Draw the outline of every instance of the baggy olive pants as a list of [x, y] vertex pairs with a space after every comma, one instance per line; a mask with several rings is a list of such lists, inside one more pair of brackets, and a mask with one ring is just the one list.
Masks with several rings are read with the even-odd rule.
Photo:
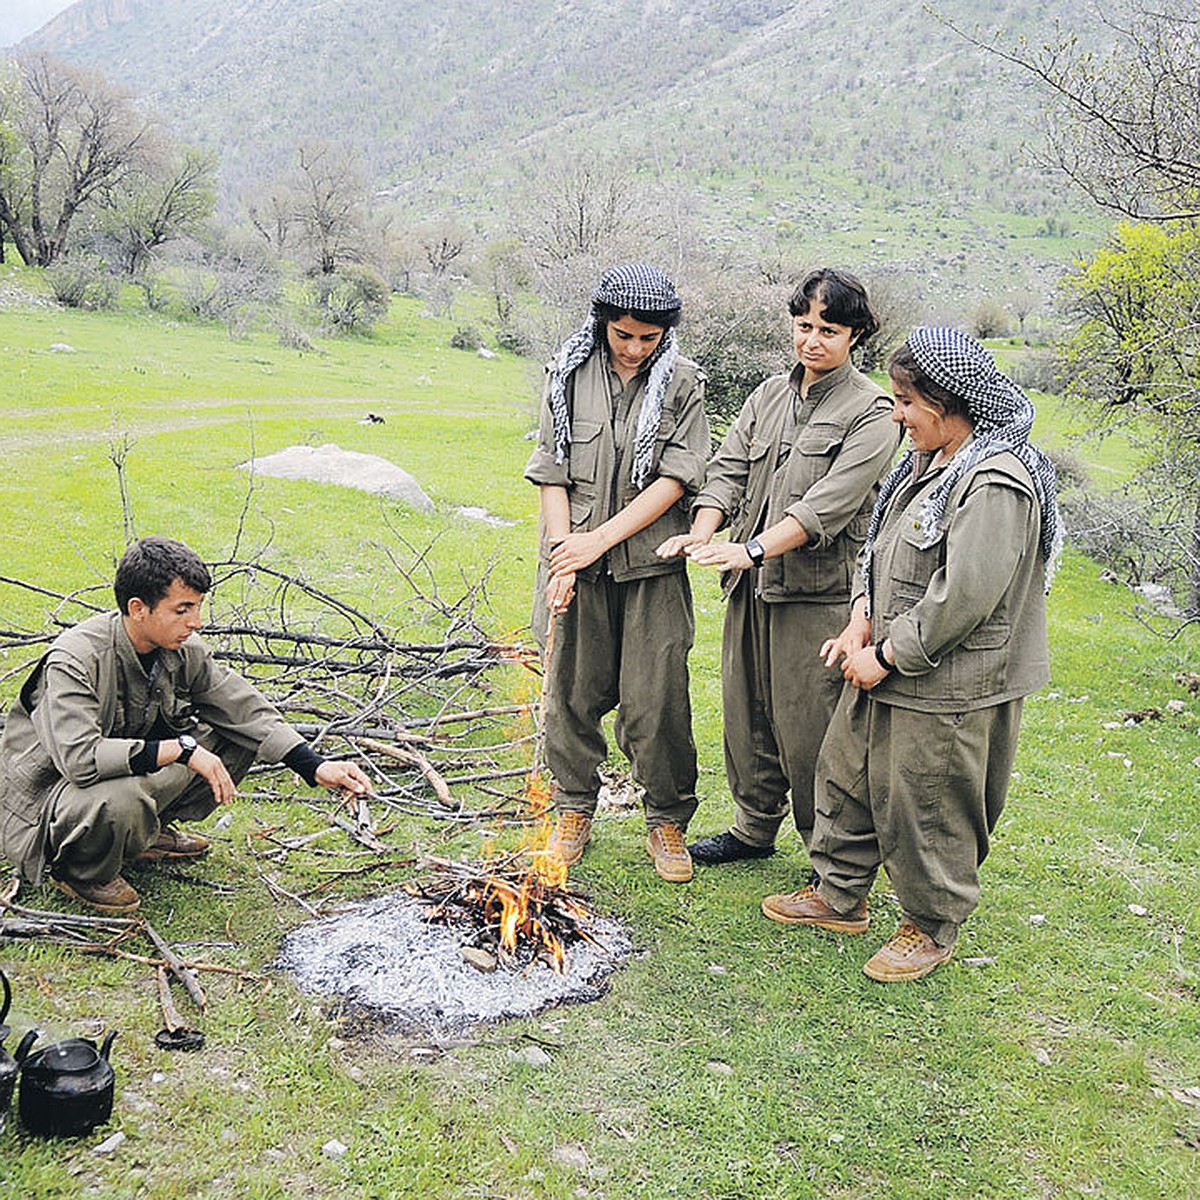
[[797, 829], [807, 847], [813, 826], [813, 779], [818, 753], [842, 687], [841, 671], [825, 669], [818, 653], [823, 642], [838, 633], [845, 623], [845, 605], [796, 602], [766, 603], [754, 593], [747, 578], [734, 591], [727, 602], [722, 645], [722, 679], [725, 763], [729, 788], [736, 806], [734, 829], [742, 840], [753, 846], [772, 846], [790, 806]]
[[[83, 882], [108, 883], [155, 840], [166, 820], [199, 820], [216, 807], [208, 781], [184, 765], [173, 763], [150, 774], [104, 780], [84, 788], [64, 781], [54, 801], [49, 830], [49, 864], [53, 874]], [[210, 732], [203, 737], [203, 743], [220, 757], [236, 784], [242, 779], [255, 759], [255, 752]]]
[[1022, 699], [952, 715], [919, 712], [879, 702], [846, 684], [818, 759], [816, 818], [810, 853], [821, 897], [838, 911], [850, 911], [867, 893], [882, 863], [906, 916], [941, 945], [953, 945], [959, 926], [977, 906], [980, 888], [978, 870], [989, 849], [989, 839], [1004, 806], [1017, 746]]
[[[635, 782], [644, 789], [645, 817], [650, 828], [670, 822], [685, 829], [696, 808], [697, 758], [692, 732], [687, 659], [695, 635], [690, 586], [685, 571], [617, 583], [607, 574], [594, 581], [578, 579], [572, 604], [557, 616], [552, 659], [547, 667], [546, 748], [547, 764], [558, 785], [557, 807], [593, 815], [601, 779], [597, 770], [608, 754], [601, 719], [615, 708], [617, 744], [630, 761]], [[545, 639], [544, 619], [535, 614], [535, 631], [541, 641]], [[544, 605], [536, 604], [534, 614], [545, 613]]]

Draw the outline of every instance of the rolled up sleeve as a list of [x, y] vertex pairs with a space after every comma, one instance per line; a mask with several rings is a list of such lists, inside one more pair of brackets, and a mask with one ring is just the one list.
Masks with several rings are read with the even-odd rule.
[[897, 429], [886, 407], [876, 407], [852, 423], [845, 436], [829, 471], [809, 488], [802, 497], [789, 503], [784, 512], [800, 523], [814, 547], [838, 536], [862, 507], [863, 502], [890, 462], [897, 447]]
[[711, 437], [704, 407], [705, 377], [698, 372], [686, 395], [679, 397], [676, 410], [678, 415], [675, 427], [660, 450], [656, 476], [676, 479], [682, 486], [686, 495], [693, 495], [698, 492], [704, 481], [706, 464], [711, 448]]

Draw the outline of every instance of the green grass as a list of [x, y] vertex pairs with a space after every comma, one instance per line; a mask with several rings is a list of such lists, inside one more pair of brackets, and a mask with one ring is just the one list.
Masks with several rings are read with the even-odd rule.
[[[281, 935], [304, 915], [268, 894], [260, 870], [297, 889], [331, 861], [295, 853], [286, 863], [261, 864], [248, 849], [263, 823], [297, 834], [325, 824], [312, 803], [244, 798], [208, 862], [189, 874], [236, 885], [231, 897], [147, 868], [134, 877], [149, 916], [169, 939], [234, 944], [194, 952], [263, 975], [245, 989], [212, 975], [204, 1051], [171, 1057], [152, 1046], [159, 1020], [150, 973], [139, 964], [82, 958], [52, 946], [9, 942], [0, 951], [18, 998], [9, 1022], [18, 1035], [35, 1022], [53, 1037], [114, 1025], [118, 1096], [112, 1124], [79, 1142], [42, 1143], [11, 1127], [0, 1138], [0, 1197], [354, 1197], [863, 1200], [1189, 1197], [1200, 1194], [1200, 1108], [1171, 1095], [1200, 1085], [1199, 930], [1200, 838], [1195, 783], [1200, 706], [1172, 677], [1198, 667], [1194, 631], [1162, 639], [1130, 615], [1130, 600], [1085, 559], [1069, 555], [1051, 598], [1053, 683], [1027, 702], [1017, 776], [984, 873], [984, 896], [951, 963], [917, 985], [883, 987], [863, 977], [860, 967], [899, 915], [884, 879], [872, 895], [873, 931], [853, 938], [776, 926], [759, 915], [761, 895], [797, 886], [805, 868], [794, 838], [770, 861], [702, 873], [688, 886], [661, 884], [649, 868], [640, 818], [603, 820], [577, 878], [630, 927], [638, 950], [601, 1001], [482, 1031], [479, 1043], [424, 1060], [389, 1035], [356, 1037], [269, 967]], [[498, 631], [516, 627], [528, 607], [536, 495], [521, 478], [536, 379], [517, 359], [484, 360], [446, 348], [452, 328], [403, 303], [380, 335], [297, 356], [262, 337], [231, 343], [222, 332], [132, 316], [0, 311], [3, 478], [0, 482], [0, 572], [62, 587], [104, 579], [123, 540], [115, 471], [106, 458], [112, 425], [134, 439], [128, 473], [139, 530], [178, 534], [215, 558], [229, 551], [247, 489], [243, 458], [309, 439], [382, 453], [414, 471], [438, 505], [429, 518], [338, 488], [262, 479], [254, 490], [246, 540], [267, 558], [386, 612], [403, 607], [404, 592], [383, 551], [427, 544], [447, 591], [494, 560], [491, 619]], [[714, 579], [695, 577], [699, 637], [692, 668], [703, 797], [696, 832], [722, 829], [732, 814], [720, 764], [719, 600]], [[476, 854], [480, 836], [410, 820], [390, 838], [397, 847]], [[468, 522], [453, 509], [478, 503], [520, 524], [503, 530]], [[551, 1065], [537, 1069], [513, 1056], [526, 1034], [550, 1045]], [[337, 892], [370, 895], [405, 878], [400, 868]], [[43, 603], [2, 593], [24, 623], [39, 619]], [[91, 1148], [116, 1129], [128, 1139], [108, 1158]], [[1155, 708], [1163, 717], [1127, 726], [1124, 713]], [[383, 427], [356, 423], [367, 409], [387, 415]], [[350, 1147], [340, 1159], [321, 1153], [332, 1138]], [[25, 891], [31, 903], [56, 905], [52, 893]]]

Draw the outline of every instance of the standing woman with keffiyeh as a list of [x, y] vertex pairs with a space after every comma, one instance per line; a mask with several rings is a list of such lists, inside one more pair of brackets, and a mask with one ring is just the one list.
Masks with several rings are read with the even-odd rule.
[[593, 294], [589, 318], [548, 367], [538, 444], [524, 475], [541, 490], [540, 554], [532, 627], [546, 652], [545, 746], [548, 765], [555, 780], [558, 817], [548, 850], [565, 865], [579, 860], [590, 838], [600, 782], [598, 768], [608, 754], [601, 719], [616, 708], [615, 735], [644, 794], [649, 853], [661, 878], [688, 881], [693, 871], [683, 834], [696, 807], [696, 752], [692, 734], [687, 659], [695, 635], [691, 597], [684, 561], [659, 559], [654, 550], [667, 537], [687, 531], [690, 500], [700, 486], [711, 442], [704, 407], [704, 378], [696, 364], [678, 354], [675, 332], [683, 307], [670, 279], [648, 264], [626, 264], [607, 271]]
[[827, 667], [839, 667], [847, 683], [819, 754], [816, 777], [816, 822], [810, 854], [815, 878], [797, 892], [764, 899], [763, 912], [774, 920], [856, 934], [868, 929], [867, 894], [882, 864], [902, 907], [901, 925], [864, 967], [867, 976], [885, 982], [921, 978], [951, 957], [959, 927], [979, 902], [979, 869], [1006, 798], [1016, 749], [1023, 698], [1049, 681], [1045, 596], [1060, 547], [1054, 468], [1028, 440], [1035, 410], [1023, 392], [1000, 372], [982, 344], [952, 328], [918, 328], [890, 360], [894, 420], [906, 429], [912, 448], [882, 485], [863, 551], [848, 625], [821, 648]]

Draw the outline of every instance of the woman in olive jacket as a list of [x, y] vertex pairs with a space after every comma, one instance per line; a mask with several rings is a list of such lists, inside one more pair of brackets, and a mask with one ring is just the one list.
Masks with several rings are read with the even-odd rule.
[[821, 649], [827, 667], [840, 665], [846, 684], [818, 758], [816, 819], [811, 850], [815, 879], [797, 892], [764, 899], [763, 913], [776, 920], [857, 934], [869, 926], [866, 896], [882, 864], [903, 909], [901, 925], [863, 969], [869, 977], [885, 982], [921, 978], [951, 956], [959, 927], [978, 903], [980, 866], [1004, 804], [1015, 755], [1023, 697], [1049, 681], [1045, 594], [1060, 545], [1054, 468], [1028, 440], [1035, 410], [1025, 394], [999, 371], [983, 346], [955, 329], [918, 328], [890, 362], [895, 421], [904, 426], [913, 447], [881, 487], [860, 565], [849, 624]]
[[578, 860], [590, 839], [599, 785], [598, 767], [607, 754], [601, 718], [616, 708], [615, 734], [644, 793], [649, 853], [660, 877], [677, 883], [692, 879], [692, 865], [683, 834], [696, 807], [697, 763], [692, 731], [687, 660], [695, 634], [691, 596], [683, 561], [663, 561], [654, 552], [662, 540], [687, 528], [689, 502], [701, 483], [711, 441], [704, 409], [704, 377], [697, 365], [678, 353], [675, 331], [683, 307], [670, 279], [649, 264], [633, 263], [611, 268], [594, 291], [589, 318], [548, 367], [538, 444], [524, 473], [541, 491], [540, 564], [535, 591], [534, 629], [546, 655], [546, 755], [556, 786], [557, 822], [547, 850], [566, 867]]

